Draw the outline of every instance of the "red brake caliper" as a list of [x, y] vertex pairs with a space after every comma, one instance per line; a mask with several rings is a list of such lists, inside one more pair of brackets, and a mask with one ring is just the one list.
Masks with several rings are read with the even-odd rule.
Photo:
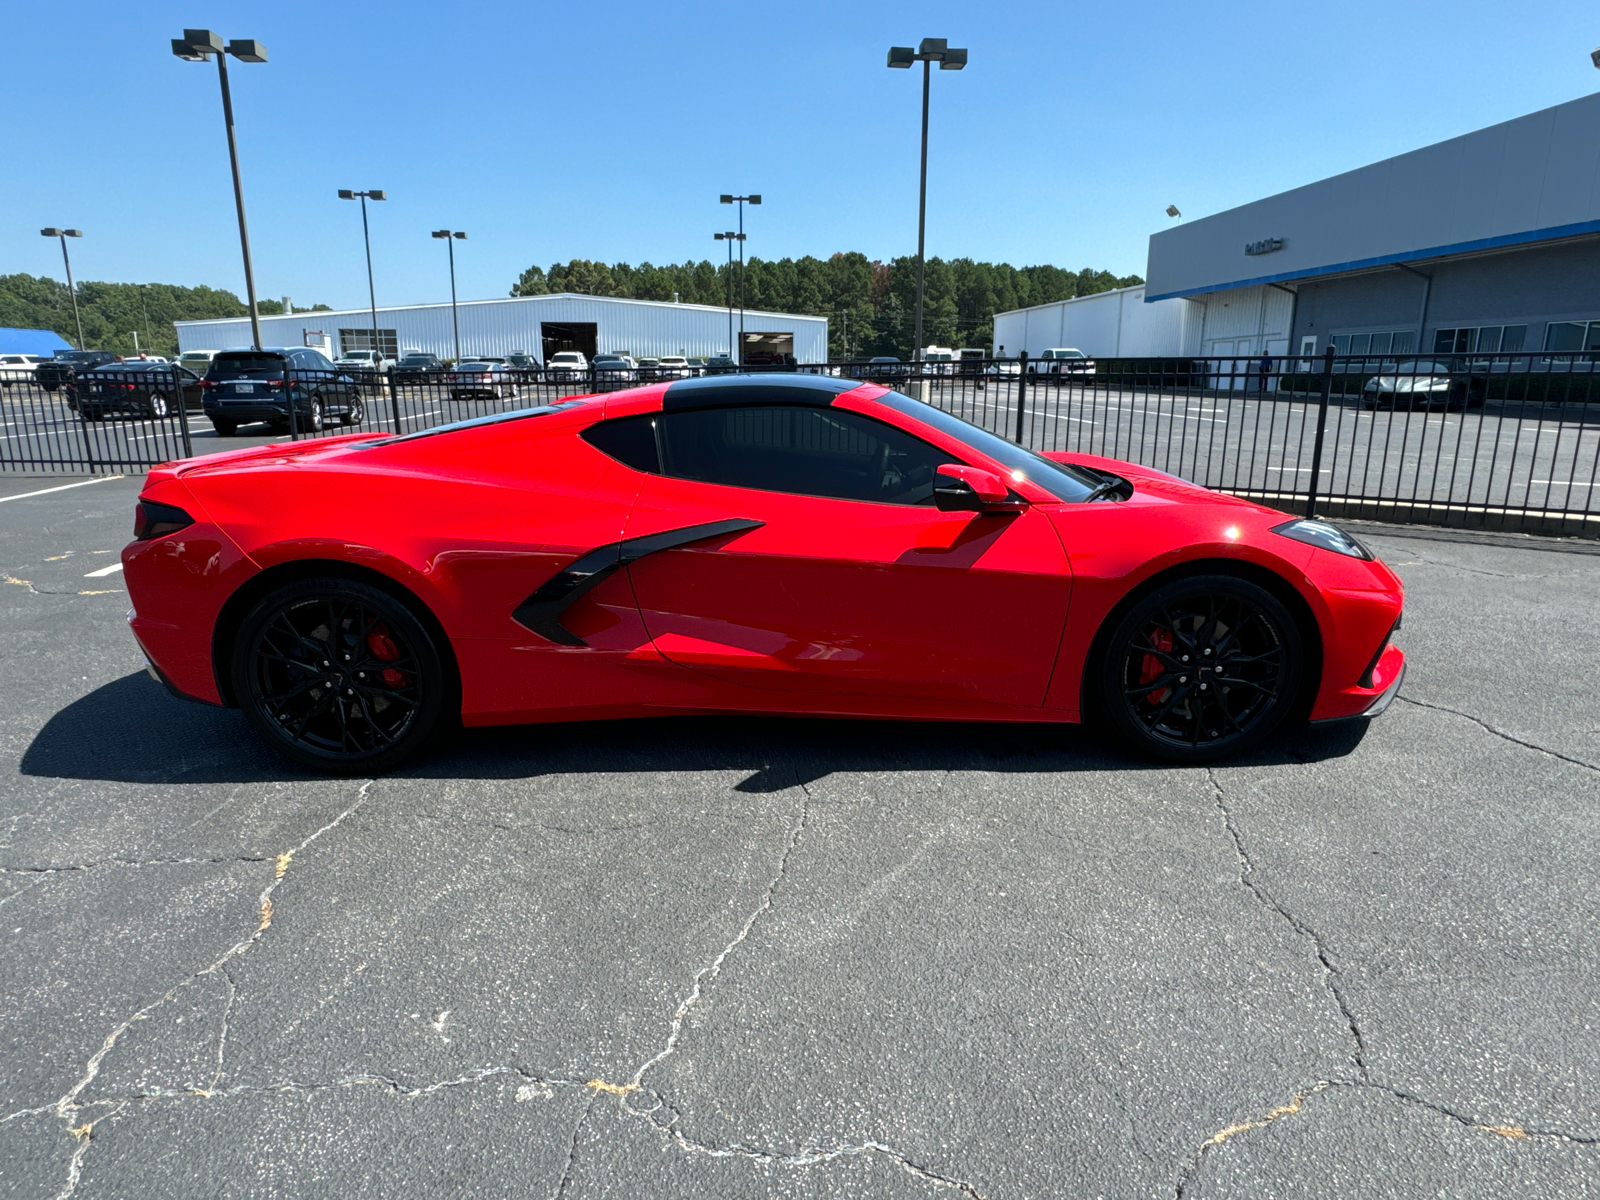
[[[1156, 655], [1147, 653], [1143, 656], [1140, 675], [1140, 685], [1152, 683], [1164, 673], [1166, 667]], [[1149, 641], [1154, 648], [1164, 653], [1170, 653], [1173, 647], [1173, 639], [1170, 631], [1164, 628], [1159, 628], [1150, 634]], [[1171, 688], [1163, 688], [1146, 695], [1146, 702], [1152, 705], [1162, 703], [1169, 693]]]
[[[372, 654], [381, 661], [390, 662], [397, 660], [400, 656], [399, 650], [385, 624], [379, 622], [367, 636], [367, 645]], [[381, 673], [385, 683], [392, 688], [399, 688], [407, 685], [409, 681], [404, 673], [394, 668], [387, 668]]]

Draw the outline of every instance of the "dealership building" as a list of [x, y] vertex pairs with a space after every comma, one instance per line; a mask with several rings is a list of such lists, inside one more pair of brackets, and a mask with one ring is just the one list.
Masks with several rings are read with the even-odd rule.
[[[1157, 336], [1127, 339], [1126, 300], [1109, 294], [996, 316], [996, 341], [1012, 353], [1072, 345], [1096, 356], [1215, 356], [1317, 353], [1331, 345], [1342, 355], [1600, 349], [1600, 94], [1592, 95], [1161, 231], [1150, 238], [1142, 303], [1149, 312], [1136, 326]], [[1031, 313], [1019, 337], [1017, 318]]]
[[[377, 344], [390, 359], [415, 350], [455, 359], [457, 326], [462, 356], [503, 358], [511, 354], [530, 354], [543, 363], [558, 351], [580, 351], [591, 359], [598, 353], [619, 353], [639, 358], [672, 355], [708, 357], [730, 352], [730, 316], [728, 308], [571, 294], [554, 294], [490, 300], [377, 308]], [[374, 346], [374, 319], [370, 308], [260, 317], [263, 346], [313, 346], [332, 358]], [[744, 310], [741, 361], [757, 364], [780, 360], [819, 364], [827, 358], [828, 320], [822, 317]], [[248, 318], [176, 322], [180, 351], [246, 348], [253, 344]], [[740, 343], [741, 314], [735, 309], [731, 322], [731, 343]]]

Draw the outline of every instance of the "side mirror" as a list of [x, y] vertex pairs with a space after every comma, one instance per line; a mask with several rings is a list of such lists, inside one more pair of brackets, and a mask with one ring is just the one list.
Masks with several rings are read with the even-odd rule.
[[942, 464], [937, 469], [934, 493], [936, 507], [941, 511], [966, 511], [983, 513], [1016, 512], [1026, 507], [1026, 502], [1012, 493], [1000, 476], [984, 469], [958, 464]]

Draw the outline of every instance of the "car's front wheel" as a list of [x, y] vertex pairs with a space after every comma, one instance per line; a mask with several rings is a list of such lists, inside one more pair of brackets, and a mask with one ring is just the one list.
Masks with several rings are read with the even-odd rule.
[[1298, 624], [1280, 600], [1262, 586], [1235, 576], [1209, 575], [1177, 580], [1138, 600], [1107, 637], [1100, 670], [1099, 695], [1102, 712], [1127, 743], [1143, 753], [1177, 762], [1199, 763], [1242, 753], [1269, 736], [1296, 706], [1303, 673], [1304, 649]]
[[342, 425], [351, 426], [361, 424], [364, 418], [364, 403], [359, 394], [353, 394], [349, 401], [347, 409], [340, 419]]
[[165, 418], [169, 412], [169, 407], [166, 397], [158, 393], [151, 393], [148, 397], [146, 407], [149, 418]]
[[422, 747], [439, 726], [450, 689], [441, 649], [407, 604], [379, 588], [342, 578], [315, 578], [288, 584], [260, 599], [242, 623], [234, 645], [231, 668], [235, 694], [249, 722], [270, 746], [293, 762], [320, 771], [347, 775], [389, 770]]

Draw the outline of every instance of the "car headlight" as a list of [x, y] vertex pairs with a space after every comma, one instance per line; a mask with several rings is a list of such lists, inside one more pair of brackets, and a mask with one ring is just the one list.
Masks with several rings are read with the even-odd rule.
[[1370, 561], [1375, 557], [1363, 543], [1333, 525], [1321, 521], [1300, 519], [1272, 527], [1271, 532], [1300, 542], [1347, 556]]

